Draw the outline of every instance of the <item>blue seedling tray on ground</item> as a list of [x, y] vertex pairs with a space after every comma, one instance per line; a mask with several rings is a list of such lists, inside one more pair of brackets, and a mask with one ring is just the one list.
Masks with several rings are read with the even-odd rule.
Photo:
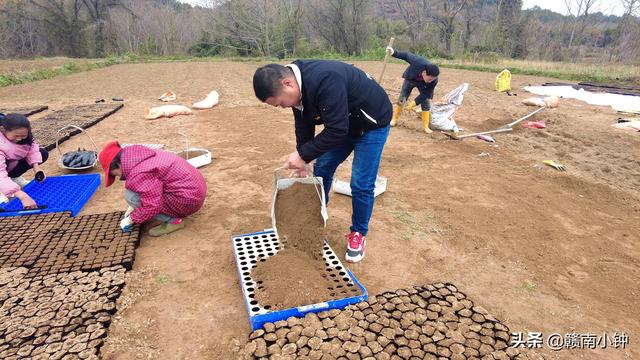
[[44, 208], [29, 210], [24, 210], [21, 202], [17, 197], [4, 206], [0, 205], [0, 217], [40, 214], [52, 212], [71, 212], [71, 216], [75, 217], [100, 185], [100, 174], [78, 174], [76, 175], [68, 175], [47, 177], [41, 184], [33, 180], [26, 185], [23, 189], [30, 197], [32, 197], [38, 206], [45, 206]]
[[[261, 306], [255, 298], [255, 288], [259, 286], [251, 276], [251, 270], [256, 267], [258, 262], [276, 254], [282, 247], [276, 235], [273, 230], [269, 229], [261, 232], [233, 236], [232, 240], [237, 268], [252, 330], [262, 328], [264, 324], [288, 319], [290, 317], [304, 317], [306, 313], [312, 312], [316, 313], [333, 309], [342, 309], [351, 304], [367, 301], [368, 297], [366, 289], [360, 284], [351, 271], [344, 267], [327, 242], [325, 241], [323, 249], [323, 256], [326, 266], [326, 271], [329, 277], [338, 283], [336, 291], [344, 294], [345, 298], [280, 310], [271, 310], [269, 305]], [[358, 289], [362, 294], [349, 297], [349, 293], [357, 293]]]

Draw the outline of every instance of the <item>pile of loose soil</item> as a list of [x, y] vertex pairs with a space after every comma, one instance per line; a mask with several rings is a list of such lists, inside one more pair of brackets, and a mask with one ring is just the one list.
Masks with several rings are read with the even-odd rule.
[[0, 268], [0, 346], [0, 358], [31, 359], [98, 359], [98, 351], [103, 344], [107, 329], [116, 310], [116, 300], [120, 295], [125, 283], [125, 270], [121, 265], [92, 272], [78, 271], [30, 278], [26, 276], [29, 270], [25, 268]]
[[[55, 149], [57, 133], [63, 127], [69, 125], [74, 125], [83, 129], [86, 129], [96, 124], [122, 108], [124, 104], [103, 104], [99, 103], [79, 106], [70, 106], [46, 115], [42, 118], [31, 122], [32, 130], [34, 138], [40, 146], [48, 150]], [[61, 143], [81, 132], [78, 130], [69, 130], [61, 133], [59, 141]]]
[[318, 193], [321, 190], [314, 184], [308, 184], [297, 182], [288, 188], [278, 191], [275, 204], [275, 213], [277, 232], [279, 238], [285, 245], [285, 247], [299, 250], [305, 253], [310, 257], [316, 259], [321, 259], [322, 255], [323, 241], [325, 237], [324, 221], [321, 215], [321, 202]]
[[35, 106], [29, 106], [7, 109], [0, 109], [0, 113], [8, 114], [12, 113], [16, 113], [21, 114], [27, 117], [45, 110], [48, 109], [48, 106], [42, 105], [39, 105]]
[[475, 305], [452, 284], [436, 284], [388, 292], [372, 297], [368, 301], [349, 306], [343, 311], [336, 309], [315, 314], [310, 312], [303, 319], [292, 317], [285, 321], [265, 324], [264, 328], [251, 333], [249, 343], [245, 346], [243, 356], [250, 359], [274, 356], [280, 359], [312, 359], [331, 358], [422, 359], [461, 359], [487, 357], [494, 359], [525, 359], [526, 354], [508, 346], [510, 335], [508, 327], [501, 323], [482, 308]]
[[106, 213], [81, 216], [73, 218], [66, 213], [53, 213], [38, 215], [0, 218], [0, 267], [28, 267], [27, 277], [80, 270], [87, 271], [118, 265], [131, 269], [134, 260], [135, 250], [140, 238], [139, 227], [134, 227], [130, 233], [124, 233], [120, 230], [119, 222], [124, 212]]
[[334, 284], [327, 278], [324, 262], [311, 258], [308, 254], [293, 248], [287, 248], [258, 265], [252, 272], [253, 277], [261, 282], [255, 293], [257, 302], [263, 306], [268, 305], [271, 310], [279, 310], [326, 301], [335, 297]]
[[284, 248], [275, 255], [258, 264], [252, 273], [252, 277], [261, 285], [256, 291], [256, 299], [263, 307], [267, 305], [271, 309], [276, 310], [312, 304], [332, 299], [335, 295], [332, 281], [328, 279], [323, 258], [323, 251], [325, 234], [324, 223], [321, 213], [321, 203], [316, 185], [296, 182], [288, 188], [278, 191], [275, 201], [275, 215], [277, 231], [280, 241]]

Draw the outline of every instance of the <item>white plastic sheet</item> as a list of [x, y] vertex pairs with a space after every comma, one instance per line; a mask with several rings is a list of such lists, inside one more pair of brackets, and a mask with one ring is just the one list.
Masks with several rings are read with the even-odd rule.
[[555, 95], [565, 98], [570, 98], [580, 100], [592, 105], [607, 106], [611, 106], [615, 111], [635, 113], [640, 113], [640, 97], [636, 96], [605, 93], [599, 93], [587, 91], [581, 88], [577, 90], [570, 86], [525, 86], [524, 90], [538, 95], [549, 96]]

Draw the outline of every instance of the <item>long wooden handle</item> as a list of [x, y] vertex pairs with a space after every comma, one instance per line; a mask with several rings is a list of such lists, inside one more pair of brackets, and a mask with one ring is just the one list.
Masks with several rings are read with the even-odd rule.
[[456, 139], [462, 139], [479, 135], [498, 133], [509, 132], [513, 130], [512, 128], [505, 128], [501, 129], [493, 130], [481, 132], [469, 134], [460, 135], [453, 137]]
[[[385, 56], [384, 58], [382, 70], [379, 77], [378, 82], [380, 85], [385, 71], [389, 55], [391, 54], [385, 50]], [[389, 42], [388, 47], [393, 47], [394, 39], [395, 38], [391, 37]]]

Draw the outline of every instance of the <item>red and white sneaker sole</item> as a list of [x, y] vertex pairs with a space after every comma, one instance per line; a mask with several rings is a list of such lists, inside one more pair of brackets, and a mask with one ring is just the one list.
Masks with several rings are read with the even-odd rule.
[[[364, 258], [365, 254], [366, 244], [366, 239], [363, 243], [362, 251], [353, 250], [348, 247], [347, 246], [347, 251], [345, 255], [345, 260], [350, 263], [355, 263], [359, 262]], [[351, 253], [352, 255], [349, 254]]]

